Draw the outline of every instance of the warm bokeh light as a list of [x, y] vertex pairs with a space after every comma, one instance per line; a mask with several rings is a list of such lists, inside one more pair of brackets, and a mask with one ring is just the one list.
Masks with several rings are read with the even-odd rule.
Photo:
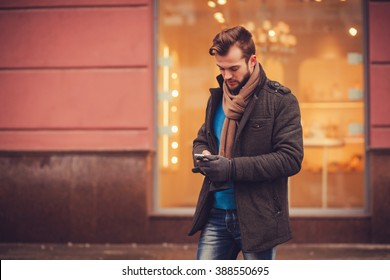
[[179, 94], [178, 90], [172, 90], [172, 94], [171, 92], [172, 96], [173, 97], [178, 97], [179, 95]]
[[223, 14], [221, 12], [218, 12], [214, 13], [214, 18], [220, 23], [224, 23], [225, 21]]
[[215, 8], [216, 7], [216, 3], [213, 1], [208, 1], [208, 6], [212, 8]]
[[356, 28], [352, 27], [349, 29], [349, 34], [352, 36], [356, 36], [358, 32]]
[[270, 37], [275, 37], [276, 36], [276, 32], [274, 30], [270, 30], [269, 29], [268, 34]]
[[178, 142], [174, 141], [174, 143], [173, 141], [171, 145], [172, 149], [177, 149], [179, 145]]
[[178, 162], [178, 157], [174, 156], [171, 158], [171, 163], [173, 164], [177, 164]]
[[177, 133], [178, 132], [178, 128], [175, 124], [174, 126], [172, 126], [171, 130], [173, 133]]

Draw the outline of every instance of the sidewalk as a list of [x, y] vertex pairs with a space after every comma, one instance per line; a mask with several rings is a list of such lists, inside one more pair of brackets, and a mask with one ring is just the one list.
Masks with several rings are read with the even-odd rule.
[[[23, 260], [27, 259], [36, 260], [135, 260], [190, 260], [194, 259], [196, 248], [196, 244], [173, 244], [169, 243], [157, 244], [69, 244], [40, 244], [0, 243], [0, 260]], [[355, 260], [390, 260], [390, 244], [288, 244], [278, 245], [276, 259], [281, 260], [332, 260], [336, 259]]]

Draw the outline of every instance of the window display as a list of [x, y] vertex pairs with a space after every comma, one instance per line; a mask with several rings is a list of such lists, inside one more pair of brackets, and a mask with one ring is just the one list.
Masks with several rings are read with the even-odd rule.
[[155, 210], [160, 211], [173, 210], [182, 213], [193, 211], [202, 181], [202, 177], [192, 173], [192, 142], [204, 118], [204, 110], [209, 94], [210, 85], [218, 86], [215, 78], [219, 72], [208, 52], [214, 34], [226, 27], [242, 24], [255, 35], [257, 57], [270, 79], [277, 80], [290, 88], [300, 103], [304, 136], [305, 155], [301, 172], [289, 180], [290, 206], [293, 214], [295, 210], [309, 213], [313, 210], [323, 213], [330, 210], [342, 213], [353, 210], [363, 211], [366, 207], [365, 172], [365, 115], [362, 16], [362, 2], [357, 0], [343, 0], [318, 1], [302, 0], [262, 1], [250, 0], [228, 1], [163, 0], [157, 4], [157, 68], [156, 75], [157, 87], [156, 98], [157, 106], [156, 121], [158, 125], [157, 165], [158, 171], [154, 195]]

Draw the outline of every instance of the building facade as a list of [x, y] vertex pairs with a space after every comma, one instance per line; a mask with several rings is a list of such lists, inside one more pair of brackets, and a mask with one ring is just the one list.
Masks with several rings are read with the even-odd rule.
[[[87, 242], [91, 243], [166, 242], [194, 242], [196, 237], [186, 237], [192, 218], [193, 202], [199, 188], [179, 188], [201, 178], [178, 175], [176, 164], [189, 168], [179, 155], [164, 156], [174, 142], [184, 146], [181, 156], [189, 151], [188, 137], [181, 141], [175, 138], [175, 130], [199, 126], [202, 116], [199, 112], [189, 111], [188, 121], [178, 127], [169, 120], [180, 122], [180, 116], [185, 119], [184, 111], [179, 117], [167, 113], [166, 109], [184, 110], [168, 93], [194, 104], [196, 98], [170, 90], [181, 86], [175, 76], [183, 74], [180, 83], [194, 83], [188, 73], [200, 74], [193, 69], [180, 72], [171, 71], [177, 61], [193, 63], [193, 56], [174, 51], [176, 38], [183, 38], [184, 45], [176, 48], [186, 50], [193, 48], [176, 27], [164, 33], [162, 19], [167, 26], [191, 25], [194, 19], [187, 9], [172, 1], [132, 0], [58, 0], [52, 1], [36, 0], [32, 1], [1, 1], [0, 7], [0, 130], [0, 242]], [[345, 187], [362, 184], [357, 196], [355, 191], [332, 194], [344, 201], [332, 200], [331, 193], [319, 199], [310, 199], [311, 191], [297, 187], [299, 191], [291, 191], [293, 207], [306, 207], [304, 211], [292, 211], [291, 217], [294, 236], [293, 242], [345, 242], [390, 243], [390, 175], [388, 171], [390, 163], [390, 117], [387, 113], [390, 100], [390, 65], [389, 43], [390, 1], [361, 1], [363, 62], [358, 67], [345, 65], [350, 73], [362, 73], [364, 98], [352, 104], [344, 101], [340, 104], [352, 110], [359, 109], [364, 120], [364, 131], [357, 140], [349, 135], [347, 143], [358, 144], [364, 155], [364, 165], [358, 174], [353, 172], [359, 169], [348, 170], [351, 178], [328, 175], [323, 168], [336, 168], [327, 163], [317, 172], [322, 184], [338, 182]], [[302, 110], [321, 110], [333, 102], [302, 102]], [[292, 189], [312, 179], [307, 176], [291, 178]], [[334, 213], [327, 207], [330, 202], [343, 209]], [[174, 6], [185, 15], [185, 20], [176, 16]], [[324, 154], [322, 145], [320, 151], [313, 151], [313, 157]], [[353, 134], [356, 129], [355, 123], [347, 123]], [[308, 198], [300, 201], [298, 196], [305, 192]], [[170, 40], [173, 35], [170, 48], [163, 44]], [[206, 89], [210, 86], [208, 82], [201, 86]], [[306, 141], [309, 153], [310, 156], [310, 141]], [[208, 59], [206, 50], [201, 55]], [[348, 91], [353, 96], [359, 91]], [[331, 130], [327, 136], [337, 134]], [[300, 1], [308, 4], [315, 1]]]

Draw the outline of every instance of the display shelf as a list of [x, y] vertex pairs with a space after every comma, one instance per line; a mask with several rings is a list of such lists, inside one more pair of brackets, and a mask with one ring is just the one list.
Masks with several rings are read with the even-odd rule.
[[[364, 170], [339, 170], [337, 171], [328, 173], [328, 185], [326, 191], [326, 209], [331, 209], [336, 208], [340, 209], [345, 208], [351, 209], [364, 207]], [[291, 178], [291, 183], [294, 187], [290, 188], [291, 207], [295, 208], [298, 207], [324, 209], [323, 193], [324, 189], [322, 183], [322, 173], [319, 171], [311, 171], [306, 169], [301, 171], [299, 175]]]
[[344, 102], [300, 102], [300, 108], [303, 109], [361, 109], [365, 106], [364, 105], [363, 101], [348, 101]]
[[322, 187], [322, 208], [327, 208], [328, 204], [327, 192], [328, 186], [328, 167], [327, 169], [328, 161], [328, 149], [334, 147], [340, 147], [344, 145], [345, 144], [342, 138], [306, 138], [303, 140], [304, 146], [309, 147], [320, 147], [323, 149], [323, 153], [322, 158], [323, 158], [322, 165], [322, 183], [321, 181]]
[[[328, 162], [330, 150], [336, 148], [341, 148], [347, 145], [360, 145], [364, 144], [364, 137], [347, 137], [335, 138], [319, 137], [317, 138], [313, 137], [303, 138], [303, 141], [305, 148], [322, 148], [322, 153], [321, 158], [322, 160], [320, 172], [316, 173], [302, 172], [301, 176], [305, 177], [312, 186], [319, 185], [321, 190], [319, 197], [322, 201], [317, 201], [323, 209], [335, 206], [328, 202], [333, 200], [329, 196], [329, 188], [337, 183], [342, 190], [343, 188], [347, 189], [349, 188], [349, 184], [352, 179], [345, 178], [345, 181], [342, 177], [343, 173], [346, 177], [348, 173], [342, 172], [338, 172], [336, 180], [331, 178], [335, 176], [333, 171], [328, 169], [329, 161]], [[315, 184], [310, 179], [313, 175], [317, 174], [319, 181]], [[363, 174], [363, 171], [357, 174]], [[339, 183], [342, 181], [344, 183]]]
[[352, 137], [332, 138], [325, 138], [327, 137], [321, 138], [316, 138], [308, 137], [303, 139], [304, 145], [308, 147], [313, 147], [334, 146], [340, 146], [348, 144], [363, 144], [364, 142], [364, 138], [359, 136], [360, 137]]
[[340, 146], [344, 145], [344, 140], [341, 138], [327, 138], [323, 137], [325, 138], [304, 138], [303, 141], [304, 145], [310, 147], [333, 147]]
[[364, 137], [345, 137], [344, 140], [345, 144], [364, 144]]

